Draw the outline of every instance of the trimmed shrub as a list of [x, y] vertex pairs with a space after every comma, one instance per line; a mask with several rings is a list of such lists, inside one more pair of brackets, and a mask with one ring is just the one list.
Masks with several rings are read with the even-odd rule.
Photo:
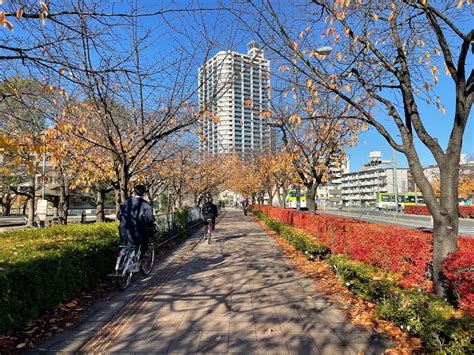
[[443, 271], [448, 288], [452, 290], [454, 300], [464, 312], [474, 317], [474, 253], [470, 250], [459, 250], [455, 253], [451, 253], [442, 263]]
[[463, 315], [445, 302], [428, 293], [398, 288], [389, 276], [384, 277], [374, 268], [359, 262], [353, 261], [344, 256], [332, 255], [326, 259], [349, 289], [354, 293], [361, 297], [377, 304], [377, 314], [382, 318], [393, 322], [409, 333], [421, 339], [424, 345], [430, 352], [453, 353], [467, 353], [472, 340], [472, 331], [469, 327], [473, 320], [469, 315]]
[[[430, 215], [430, 213], [426, 205], [419, 205], [421, 206], [415, 205], [417, 206], [405, 206], [404, 211], [405, 214], [424, 215]], [[474, 218], [474, 206], [458, 206], [458, 213], [459, 217], [464, 218]]]
[[465, 218], [474, 218], [474, 206], [460, 206], [458, 207], [459, 215], [460, 217]]
[[[444, 301], [425, 291], [412, 289], [404, 289], [399, 287], [402, 276], [395, 272], [390, 274], [379, 268], [360, 261], [351, 260], [347, 255], [331, 255], [327, 249], [322, 256], [329, 263], [351, 292], [364, 299], [369, 300], [377, 305], [377, 315], [393, 322], [409, 333], [420, 338], [429, 352], [444, 353], [468, 353], [472, 348], [473, 334], [472, 325], [474, 320], [469, 311], [464, 314], [456, 310]], [[461, 294], [469, 295], [460, 297], [461, 307], [471, 307], [472, 303], [463, 306], [464, 302], [470, 302], [472, 294], [473, 274], [472, 266], [474, 262], [472, 258], [472, 249], [455, 253], [445, 260], [443, 266], [453, 272], [447, 274], [448, 280], [455, 283], [456, 290]], [[282, 232], [290, 236], [292, 228], [270, 218], [254, 208], [254, 213], [260, 218], [271, 228], [283, 236], [298, 249], [304, 252], [304, 240], [310, 240], [317, 245], [321, 244], [299, 231], [293, 231], [292, 238], [285, 237]], [[310, 221], [314, 220], [312, 215], [293, 216], [293, 222], [301, 226], [311, 227]], [[470, 248], [474, 243], [472, 239], [460, 239], [460, 248]], [[349, 228], [345, 232], [354, 232]], [[341, 232], [341, 227], [335, 230]], [[466, 270], [465, 265], [471, 265]], [[267, 211], [272, 210], [265, 206]], [[297, 241], [290, 239], [302, 239]]]
[[252, 212], [265, 222], [265, 224], [284, 238], [299, 251], [303, 252], [306, 257], [310, 260], [320, 259], [329, 253], [329, 249], [324, 245], [313, 240], [302, 232], [296, 230], [290, 227], [270, 218], [261, 212], [255, 210]]
[[119, 243], [117, 223], [103, 223], [62, 226], [58, 226], [42, 229], [28, 230], [11, 232], [0, 235], [0, 334], [5, 334], [25, 326], [28, 320], [38, 316], [57, 305], [65, 302], [76, 296], [83, 291], [97, 286], [100, 279], [113, 271], [116, 249]]

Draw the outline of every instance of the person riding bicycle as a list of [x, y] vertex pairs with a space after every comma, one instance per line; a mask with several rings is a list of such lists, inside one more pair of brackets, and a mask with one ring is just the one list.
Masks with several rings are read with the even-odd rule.
[[209, 197], [207, 201], [208, 202], [205, 202], [201, 209], [204, 222], [204, 223], [207, 227], [208, 223], [207, 220], [210, 219], [212, 220], [212, 230], [214, 230], [216, 217], [218, 216], [218, 211], [217, 207], [214, 203], [213, 205], [213, 201], [212, 197]]
[[244, 213], [244, 215], [247, 215], [248, 207], [249, 207], [249, 203], [248, 199], [246, 199], [241, 202]]
[[145, 195], [146, 189], [144, 185], [136, 185], [134, 189], [134, 194], [135, 196], [122, 203], [116, 217], [120, 220], [119, 232], [122, 246], [130, 244], [136, 246], [141, 245], [141, 255], [144, 256], [148, 248], [149, 241], [155, 232], [155, 220], [152, 207], [143, 197]]

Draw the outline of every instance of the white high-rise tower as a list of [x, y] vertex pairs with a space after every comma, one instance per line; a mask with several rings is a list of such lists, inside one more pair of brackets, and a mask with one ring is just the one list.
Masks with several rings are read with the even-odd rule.
[[235, 152], [243, 157], [270, 150], [272, 145], [271, 128], [268, 123], [270, 83], [269, 61], [265, 58], [262, 50], [255, 41], [248, 43], [248, 54], [226, 51], [219, 52], [199, 68], [199, 102], [201, 110], [206, 110], [208, 114], [201, 122], [200, 151], [212, 154]]

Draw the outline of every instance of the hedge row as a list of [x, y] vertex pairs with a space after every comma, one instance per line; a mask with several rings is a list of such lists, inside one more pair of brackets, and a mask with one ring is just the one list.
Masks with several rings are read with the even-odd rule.
[[100, 279], [113, 271], [116, 249], [119, 242], [117, 223], [104, 223], [63, 226], [55, 226], [49, 228], [11, 232], [0, 235], [0, 334], [6, 334], [14, 330], [24, 327], [28, 320], [39, 316], [56, 305], [66, 302], [83, 291], [97, 286]]
[[[419, 206], [405, 206], [404, 211], [405, 214], [420, 215], [430, 215], [430, 213], [427, 207], [428, 206], [421, 205]], [[460, 206], [459, 205], [458, 210], [459, 217], [466, 218], [474, 218], [474, 206]]]
[[[426, 233], [394, 226], [382, 225], [329, 215], [314, 215], [307, 212], [298, 212], [294, 210], [262, 205], [256, 205], [252, 207], [259, 210], [282, 223], [290, 225], [302, 230], [310, 235], [314, 236], [330, 249], [333, 254], [348, 255], [351, 259], [363, 262], [393, 273], [400, 275], [397, 284], [404, 288], [419, 288], [430, 292], [432, 288], [431, 276], [432, 244], [432, 236]], [[453, 289], [453, 293], [462, 310], [466, 313], [474, 315], [474, 269], [470, 261], [474, 258], [474, 239], [460, 237], [459, 242], [459, 251], [449, 256], [443, 265], [447, 284]]]
[[325, 246], [302, 232], [274, 220], [258, 210], [254, 210], [255, 214], [271, 228], [280, 234], [299, 250], [307, 256], [312, 254], [315, 250], [322, 251], [316, 255], [326, 260], [333, 268], [349, 289], [353, 293], [376, 304], [378, 316], [382, 318], [393, 322], [409, 333], [420, 338], [428, 352], [447, 353], [468, 353], [473, 337], [471, 326], [473, 321], [472, 317], [462, 314], [444, 302], [425, 292], [400, 288], [393, 279], [393, 275], [367, 264], [352, 260], [345, 256], [329, 254]]

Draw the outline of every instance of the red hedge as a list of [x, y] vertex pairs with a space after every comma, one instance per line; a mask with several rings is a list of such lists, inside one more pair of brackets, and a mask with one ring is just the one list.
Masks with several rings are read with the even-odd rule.
[[[421, 205], [419, 206], [405, 206], [404, 211], [405, 214], [424, 215], [430, 215], [430, 213], [426, 205]], [[460, 206], [459, 205], [458, 210], [459, 217], [466, 218], [474, 218], [474, 206]]]
[[[431, 234], [400, 227], [383, 225], [330, 215], [315, 215], [308, 212], [297, 212], [292, 209], [285, 209], [264, 205], [254, 205], [252, 207], [283, 223], [291, 225], [316, 237], [336, 254], [345, 254], [352, 258], [400, 275], [399, 285], [408, 288], [422, 288], [430, 291], [432, 287], [431, 281], [426, 278], [429, 264], [432, 259], [432, 238]], [[448, 257], [444, 263], [444, 273], [448, 280], [459, 296], [461, 308], [467, 313], [474, 314], [474, 299], [473, 295], [474, 279], [474, 238], [459, 237], [459, 250]]]

